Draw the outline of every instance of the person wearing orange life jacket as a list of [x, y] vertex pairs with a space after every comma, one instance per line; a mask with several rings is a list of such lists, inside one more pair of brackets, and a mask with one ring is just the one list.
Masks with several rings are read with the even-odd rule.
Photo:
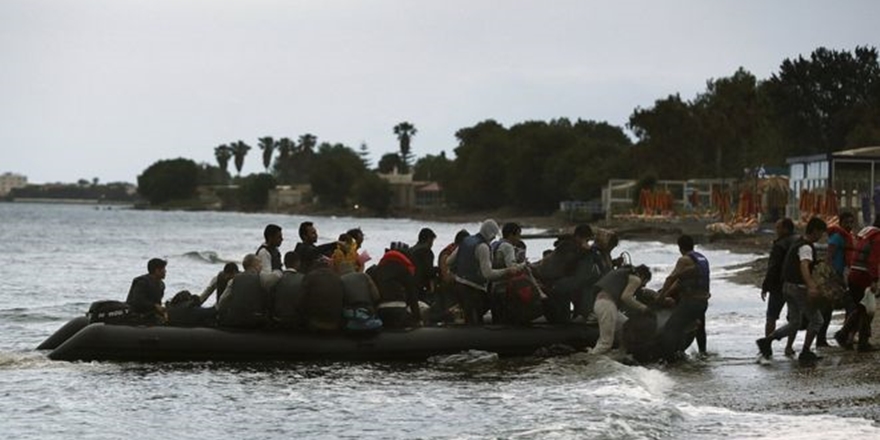
[[[827, 231], [828, 239], [828, 245], [825, 261], [830, 265], [840, 281], [845, 283], [851, 263], [853, 243], [852, 229], [855, 223], [855, 216], [850, 212], [842, 212], [839, 217], [839, 224], [830, 226]], [[820, 305], [821, 312], [824, 322], [817, 336], [816, 347], [828, 347], [826, 335], [831, 319], [834, 305], [830, 300]], [[852, 306], [846, 306], [847, 312], [851, 310]]]
[[859, 333], [858, 351], [875, 351], [874, 347], [869, 344], [871, 328], [871, 313], [860, 303], [863, 298], [866, 289], [870, 287], [876, 290], [880, 273], [880, 214], [875, 219], [873, 225], [865, 227], [856, 234], [851, 267], [848, 278], [849, 294], [854, 304], [852, 312], [848, 314], [843, 326], [834, 336], [838, 344], [844, 348], [851, 349], [855, 333]]

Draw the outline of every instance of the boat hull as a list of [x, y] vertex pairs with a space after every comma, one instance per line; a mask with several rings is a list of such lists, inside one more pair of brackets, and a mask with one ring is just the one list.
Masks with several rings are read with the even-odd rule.
[[241, 331], [214, 328], [152, 327], [97, 324], [88, 325], [54, 349], [49, 355], [52, 360], [81, 361], [284, 361], [317, 360], [367, 361], [401, 360], [420, 361], [436, 355], [453, 354], [468, 350], [492, 351], [500, 356], [528, 356], [541, 348], [557, 345], [565, 345], [579, 350], [594, 345], [598, 336], [597, 327], [581, 324], [555, 325], [539, 325], [528, 327], [498, 326], [477, 326], [424, 327], [405, 330], [387, 330], [367, 335], [296, 333], [273, 331]]

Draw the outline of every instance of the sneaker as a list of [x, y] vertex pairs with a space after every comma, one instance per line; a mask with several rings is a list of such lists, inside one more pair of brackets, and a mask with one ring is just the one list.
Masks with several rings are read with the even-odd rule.
[[770, 359], [772, 356], [771, 340], [767, 338], [761, 338], [757, 340], [756, 339], [756, 343], [762, 356], [766, 359]]
[[809, 351], [804, 351], [799, 355], [798, 360], [800, 364], [812, 364], [816, 362], [822, 358], [818, 356], [813, 352]]
[[834, 338], [838, 345], [838, 346], [847, 350], [852, 350], [854, 345], [850, 342], [848, 342], [844, 334], [838, 331], [834, 334]]

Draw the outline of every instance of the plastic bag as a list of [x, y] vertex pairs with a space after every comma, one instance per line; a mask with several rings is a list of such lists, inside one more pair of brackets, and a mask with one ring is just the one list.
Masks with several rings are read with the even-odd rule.
[[876, 293], [871, 287], [867, 287], [865, 291], [862, 299], [860, 302], [865, 308], [868, 314], [873, 316], [875, 312], [876, 308]]

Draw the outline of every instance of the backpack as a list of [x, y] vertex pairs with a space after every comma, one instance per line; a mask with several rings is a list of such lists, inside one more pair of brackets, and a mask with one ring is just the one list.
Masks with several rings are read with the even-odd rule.
[[373, 314], [366, 308], [345, 308], [342, 313], [343, 317], [346, 321], [345, 326], [345, 330], [357, 332], [363, 332], [378, 331], [382, 329], [383, 321], [378, 317]]
[[502, 316], [504, 321], [509, 324], [519, 325], [528, 324], [533, 320], [543, 315], [543, 305], [540, 292], [530, 276], [526, 273], [520, 273], [506, 281], [503, 294], [504, 312]]
[[131, 311], [129, 305], [125, 302], [110, 300], [97, 301], [92, 303], [86, 315], [90, 323], [122, 324], [127, 322]]

